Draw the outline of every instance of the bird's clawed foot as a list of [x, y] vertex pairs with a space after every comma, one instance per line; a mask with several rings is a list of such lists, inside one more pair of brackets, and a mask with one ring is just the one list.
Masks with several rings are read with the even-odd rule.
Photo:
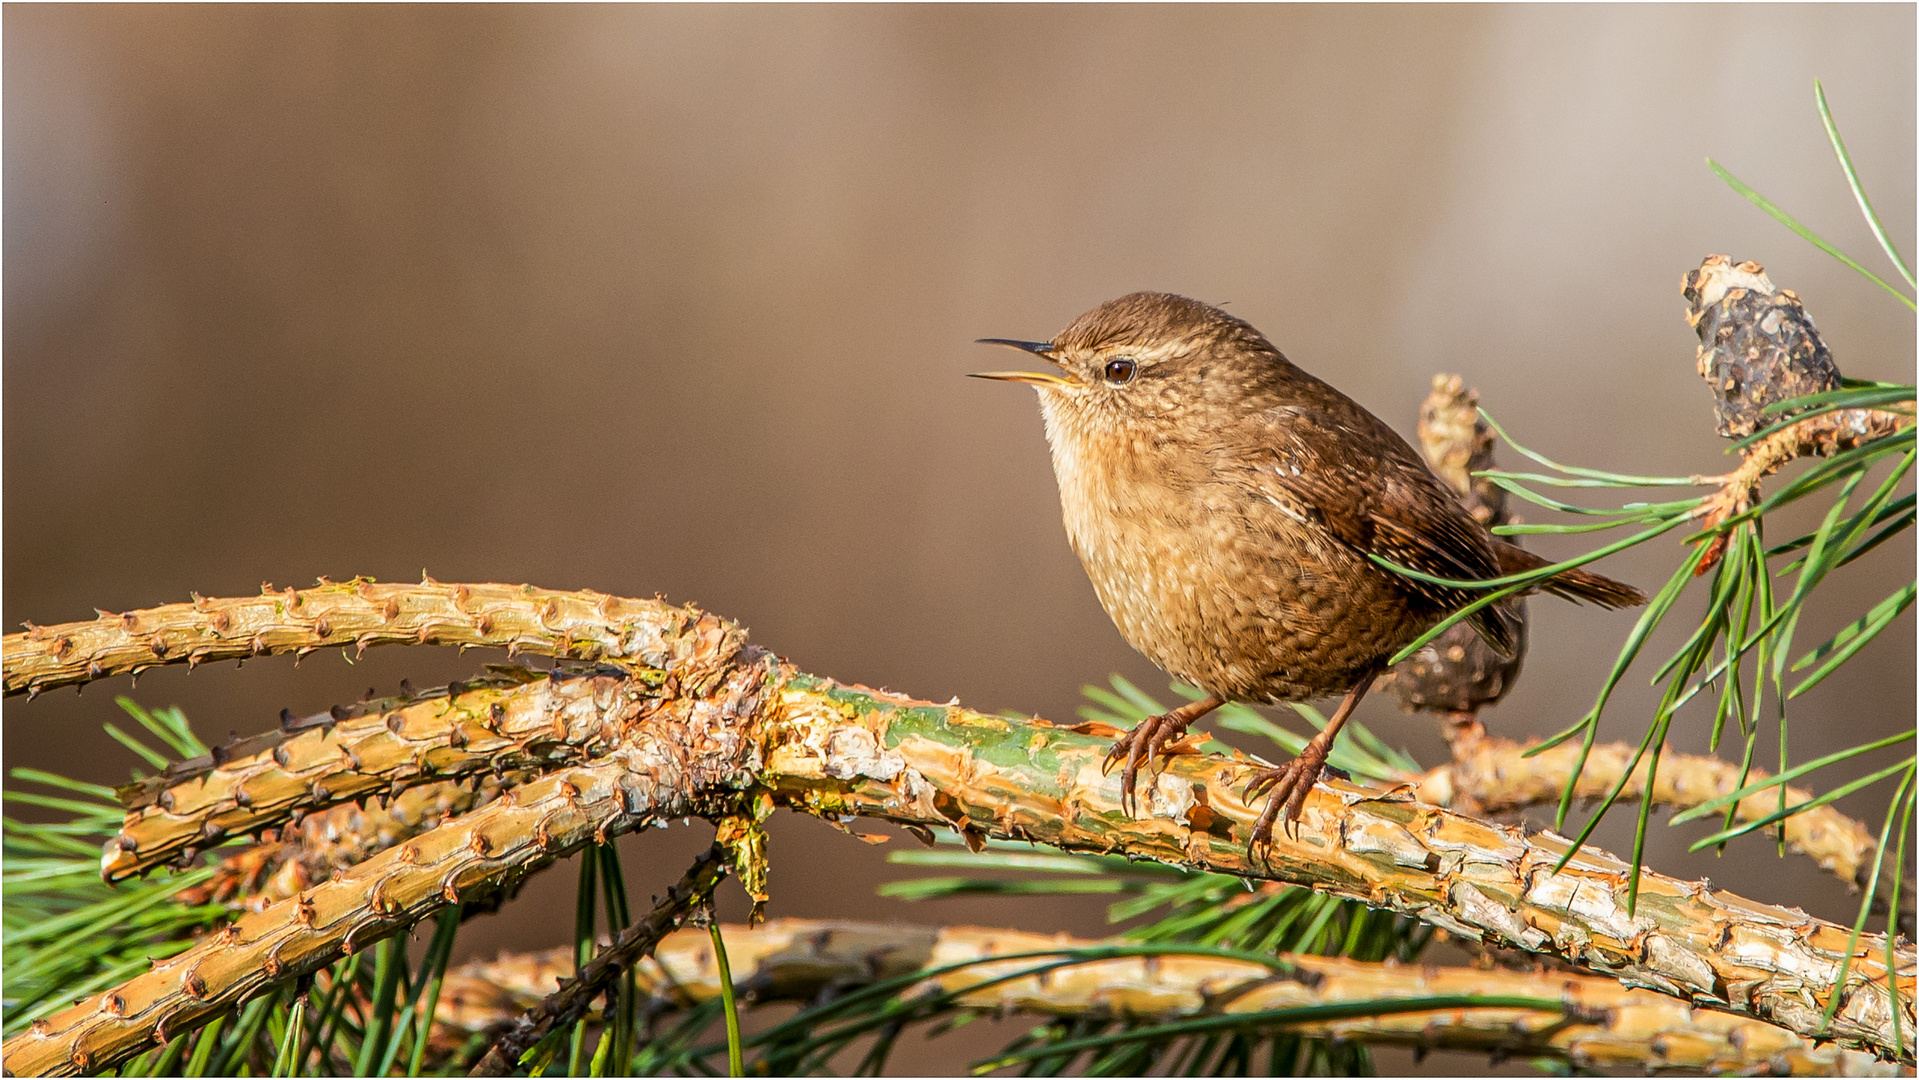
[[1148, 717], [1118, 739], [1104, 761], [1101, 773], [1108, 774], [1116, 763], [1124, 762], [1121, 775], [1121, 807], [1130, 816], [1137, 817], [1137, 798], [1135, 794], [1135, 781], [1141, 765], [1154, 761], [1166, 745], [1184, 733], [1188, 722], [1174, 712]]
[[1248, 847], [1249, 854], [1259, 847], [1271, 847], [1272, 825], [1283, 809], [1288, 835], [1296, 835], [1296, 824], [1301, 814], [1306, 797], [1323, 772], [1330, 746], [1323, 746], [1316, 740], [1307, 744], [1296, 759], [1283, 765], [1256, 773], [1248, 784], [1244, 800], [1250, 804], [1263, 790], [1270, 789], [1266, 803], [1255, 825]]
[[1104, 760], [1102, 774], [1109, 773], [1115, 763], [1125, 760], [1121, 781], [1121, 807], [1130, 816], [1137, 817], [1137, 801], [1134, 795], [1135, 780], [1141, 764], [1153, 761], [1167, 745], [1184, 733], [1191, 723], [1225, 703], [1218, 695], [1210, 695], [1164, 713], [1144, 719], [1136, 727], [1119, 738]]

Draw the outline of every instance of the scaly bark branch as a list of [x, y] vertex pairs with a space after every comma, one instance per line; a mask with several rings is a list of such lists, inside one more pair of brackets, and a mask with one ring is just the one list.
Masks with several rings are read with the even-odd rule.
[[[740, 650], [737, 639], [705, 632], [718, 622], [707, 617], [685, 624], [682, 669], [715, 672], [702, 697], [689, 692], [661, 699], [597, 764], [553, 772], [509, 791], [485, 806], [391, 848], [288, 900], [242, 916], [223, 931], [119, 986], [39, 1021], [4, 1045], [4, 1068], [17, 1075], [100, 1071], [224, 1013], [248, 997], [306, 974], [430, 916], [448, 904], [484, 900], [573, 849], [661, 820], [722, 814], [752, 780], [750, 764], [757, 756], [752, 719], [773, 664]], [[636, 679], [620, 694], [601, 697], [606, 709], [617, 710], [647, 687]], [[711, 655], [731, 643], [730, 654]]]
[[[711, 655], [730, 656], [744, 643], [743, 631], [699, 610], [584, 591], [561, 591], [495, 584], [445, 585], [429, 580], [417, 585], [384, 584], [358, 578], [302, 590], [265, 591], [258, 597], [223, 599], [206, 598], [52, 627], [34, 626], [5, 638], [4, 693], [39, 692], [172, 663], [198, 664], [273, 654], [305, 654], [325, 647], [365, 648], [389, 644], [491, 647], [590, 662], [608, 662], [655, 682], [675, 675], [680, 684], [697, 692], [702, 673], [687, 666], [688, 659]], [[731, 640], [731, 650], [705, 639], [717, 636]]]
[[42, 1020], [5, 1043], [4, 1068], [16, 1075], [68, 1075], [108, 1069], [135, 1054], [199, 1026], [267, 988], [312, 972], [437, 912], [446, 905], [481, 898], [585, 842], [621, 831], [623, 764], [553, 773], [518, 790], [511, 800], [503, 799], [373, 858], [293, 898], [243, 916], [203, 942], [119, 986]]
[[[1687, 321], [1699, 338], [1696, 369], [1714, 395], [1716, 430], [1722, 437], [1743, 438], [1785, 418], [1766, 413], [1768, 407], [1812, 394], [1838, 390], [1844, 384], [1834, 358], [1795, 292], [1776, 287], [1757, 261], [1734, 262], [1724, 254], [1712, 254], [1682, 278], [1681, 292], [1688, 302]], [[1807, 417], [1765, 437], [1743, 450], [1744, 459], [1736, 471], [1717, 477], [1698, 477], [1695, 481], [1720, 485], [1691, 515], [1709, 529], [1751, 508], [1757, 502], [1760, 482], [1792, 460], [1805, 456], [1830, 456], [1892, 434], [1914, 423], [1910, 401], [1902, 408], [1854, 408]], [[1728, 548], [1728, 535], [1713, 537], [1695, 573], [1709, 572]]]
[[[785, 680], [762, 779], [781, 802], [820, 814], [858, 814], [917, 826], [952, 826], [971, 838], [994, 836], [1073, 850], [1109, 852], [1191, 868], [1303, 885], [1425, 920], [1469, 940], [1558, 956], [1636, 985], [1775, 1023], [1805, 1036], [1819, 1035], [1821, 1012], [1834, 991], [1850, 930], [1799, 912], [1747, 900], [1705, 885], [1642, 871], [1637, 912], [1626, 911], [1628, 864], [1589, 847], [1554, 874], [1570, 843], [1549, 831], [1534, 836], [1415, 802], [1408, 792], [1382, 794], [1335, 781], [1317, 786], [1307, 800], [1297, 839], [1279, 833], [1263, 859], [1250, 859], [1245, 846], [1256, 812], [1240, 799], [1251, 760], [1177, 756], [1156, 779], [1137, 821], [1120, 810], [1117, 784], [1100, 769], [1109, 742], [1037, 721], [1012, 720], [844, 686], [796, 673]], [[1862, 935], [1828, 1035], [1844, 1045], [1893, 1054], [1893, 1005], [1887, 997], [1883, 937]], [[1908, 946], [1898, 952], [1900, 1029], [1913, 1031], [1914, 951]]]
[[[1524, 756], [1534, 744], [1500, 739], [1483, 739], [1457, 760], [1417, 777], [1415, 790], [1420, 801], [1474, 812], [1499, 813], [1558, 803], [1564, 785], [1578, 764], [1580, 746], [1569, 742], [1530, 757]], [[1828, 804], [1787, 818], [1783, 824], [1787, 846], [1806, 855], [1856, 889], [1865, 887], [1877, 849], [1877, 838], [1868, 828]], [[1738, 766], [1704, 755], [1668, 754], [1662, 758], [1652, 797], [1657, 804], [1683, 809], [1699, 805], [1770, 775], [1756, 768], [1742, 781]], [[1620, 779], [1636, 748], [1616, 742], [1594, 747], [1577, 779], [1576, 796], [1583, 799], [1603, 798]], [[1778, 810], [1778, 793], [1767, 790], [1739, 802], [1734, 820], [1751, 822]], [[1619, 797], [1626, 801], [1643, 798], [1648, 764], [1642, 761]], [[1812, 800], [1813, 794], [1800, 788], [1787, 787], [1788, 807]]]
[[274, 835], [223, 858], [211, 880], [179, 893], [181, 904], [225, 903], [235, 910], [259, 910], [268, 904], [295, 896], [315, 883], [500, 797], [502, 791], [530, 780], [530, 775], [509, 773], [502, 777], [484, 776], [471, 785], [452, 781], [414, 786], [386, 802], [344, 803], [305, 817]]
[[588, 762], [617, 743], [621, 727], [636, 718], [637, 701], [616, 698], [624, 682], [620, 677], [553, 674], [552, 679], [522, 668], [404, 702], [392, 699], [336, 709], [322, 721], [303, 722], [293, 730], [245, 740], [169, 769], [166, 774], [121, 790], [131, 809], [120, 833], [103, 847], [102, 876], [114, 882], [171, 861], [190, 862], [201, 848], [219, 843], [227, 835], [251, 834], [298, 820], [307, 813], [372, 796], [390, 799], [416, 785], [523, 770], [539, 772]]
[[752, 784], [785, 805], [834, 820], [852, 813], [921, 828], [950, 825], [974, 842], [991, 835], [1302, 885], [1422, 919], [1469, 939], [1550, 954], [1642, 986], [1816, 1036], [1829, 997], [1839, 995], [1829, 1037], [1843, 1045], [1892, 1057], [1895, 1008], [1903, 1031], [1912, 1033], [1915, 954], [1908, 945], [1897, 952], [1898, 1002], [1887, 1000], [1883, 937], [1861, 935], [1845, 987], [1835, 987], [1848, 929], [1652, 872], [1642, 873], [1637, 913], [1625, 911], [1627, 865], [1590, 848], [1554, 874], [1567, 842], [1547, 832], [1532, 837], [1394, 794], [1325, 783], [1309, 796], [1297, 838], [1282, 833], [1259, 861], [1245, 851], [1254, 815], [1240, 798], [1252, 760], [1181, 755], [1154, 779], [1138, 820], [1120, 809], [1118, 782], [1100, 769], [1109, 740], [1039, 721], [996, 717], [809, 677], [746, 645], [737, 627], [689, 608], [498, 586], [377, 586], [362, 584], [311, 589], [311, 595], [182, 605], [9, 636], [0, 646], [9, 690], [189, 658], [223, 611], [231, 628], [237, 608], [279, 621], [250, 635], [280, 652], [351, 643], [430, 608], [415, 634], [471, 644], [484, 619], [498, 642], [531, 638], [527, 614], [569, 625], [570, 649], [634, 672], [602, 708], [648, 699], [613, 747], [591, 765], [552, 772], [471, 813], [348, 869], [341, 877], [255, 914], [117, 989], [85, 1000], [6, 1043], [5, 1064], [15, 1072], [103, 1069], [272, 985], [308, 971], [587, 842], [665, 817], [723, 815]]
[[[1303, 1006], [1447, 995], [1536, 997], [1564, 1001], [1566, 1014], [1503, 1008], [1458, 1009], [1364, 1017], [1296, 1027], [1293, 1031], [1361, 1043], [1557, 1059], [1582, 1069], [1795, 1075], [1898, 1075], [1899, 1068], [1862, 1053], [1823, 1046], [1764, 1022], [1691, 1007], [1665, 995], [1592, 976], [1385, 964], [1292, 953], [1281, 958], [1300, 969], [1298, 977], [1274, 978], [1268, 966], [1208, 956], [1099, 960], [989, 985], [989, 981], [1034, 965], [1032, 960], [989, 963], [933, 978], [901, 996], [957, 991], [956, 1008], [999, 1016], [1014, 1013], [1053, 1017], [1114, 1017], [1148, 1023]], [[1124, 945], [1123, 939], [1093, 940], [988, 928], [899, 926], [781, 918], [757, 928], [729, 925], [721, 929], [737, 988], [753, 1004], [801, 1000], [930, 969], [1006, 955]], [[446, 1044], [509, 1022], [573, 974], [572, 949], [562, 947], [470, 963], [448, 974], [436, 1015]], [[683, 931], [667, 936], [635, 971], [639, 990], [658, 1009], [685, 1008], [720, 996], [719, 974], [707, 932]]]

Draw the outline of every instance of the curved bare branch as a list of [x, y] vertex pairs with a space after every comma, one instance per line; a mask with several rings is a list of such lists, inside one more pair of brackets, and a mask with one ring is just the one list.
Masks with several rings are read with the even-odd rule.
[[253, 739], [175, 766], [162, 775], [121, 790], [130, 809], [120, 833], [103, 847], [102, 877], [114, 882], [176, 859], [189, 862], [200, 848], [215, 845], [228, 836], [254, 834], [337, 804], [373, 797], [394, 798], [413, 786], [522, 770], [544, 771], [586, 763], [618, 743], [621, 727], [637, 718], [640, 699], [620, 695], [626, 680], [614, 676], [552, 673], [552, 679], [523, 668], [404, 701], [386, 700], [339, 708], [322, 719]]
[[360, 578], [306, 589], [266, 590], [259, 597], [208, 598], [53, 626], [34, 626], [0, 640], [6, 694], [32, 694], [168, 664], [198, 664], [276, 654], [305, 654], [323, 648], [365, 648], [390, 644], [486, 647], [616, 665], [652, 683], [672, 679], [697, 693], [704, 674], [688, 662], [712, 655], [731, 657], [745, 642], [739, 627], [693, 608], [584, 591], [562, 591], [501, 584], [385, 584]]
[[[1267, 966], [1209, 956], [1097, 960], [1003, 982], [990, 981], [1034, 964], [1032, 960], [987, 963], [927, 980], [922, 989], [959, 992], [955, 1007], [996, 1016], [1111, 1017], [1154, 1023], [1205, 1015], [1228, 1015], [1299, 1006], [1450, 995], [1538, 997], [1566, 1002], [1566, 1014], [1506, 1008], [1471, 1008], [1351, 1018], [1292, 1029], [1360, 1043], [1556, 1059], [1582, 1069], [1793, 1075], [1898, 1075], [1899, 1068], [1863, 1053], [1825, 1046], [1761, 1021], [1705, 1010], [1652, 991], [1626, 988], [1607, 978], [1553, 972], [1382, 964], [1292, 953], [1281, 957], [1301, 974], [1276, 980]], [[926, 927], [779, 918], [757, 928], [728, 925], [721, 929], [736, 985], [749, 1002], [810, 1001], [828, 989], [840, 990], [939, 967], [1012, 955], [1125, 945], [1124, 939], [1095, 940], [981, 927]], [[450, 1044], [506, 1023], [573, 975], [573, 949], [562, 947], [469, 963], [449, 973], [435, 1017]], [[635, 971], [640, 991], [661, 1008], [683, 1008], [719, 997], [719, 975], [708, 932], [687, 930], [668, 935]]]

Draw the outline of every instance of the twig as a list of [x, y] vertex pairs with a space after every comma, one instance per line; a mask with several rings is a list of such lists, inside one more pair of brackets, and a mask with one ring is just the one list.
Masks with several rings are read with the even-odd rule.
[[488, 1052], [469, 1074], [473, 1076], [505, 1076], [517, 1067], [521, 1057], [549, 1033], [580, 1020], [593, 1000], [603, 994], [624, 971], [636, 965], [668, 934], [678, 929], [689, 915], [709, 902], [713, 890], [726, 875], [726, 858], [722, 847], [715, 845], [702, 854], [645, 918], [624, 930], [613, 943], [596, 954], [574, 978], [568, 979], [499, 1034]]
[[[1449, 742], [1459, 735], [1470, 739], [1480, 730], [1474, 714], [1504, 697], [1512, 688], [1523, 666], [1529, 617], [1525, 599], [1516, 596], [1501, 604], [1519, 630], [1514, 648], [1505, 656], [1488, 645], [1471, 626], [1462, 622], [1450, 628], [1415, 655], [1393, 667], [1375, 688], [1391, 690], [1405, 709], [1423, 709], [1446, 714]], [[1490, 528], [1508, 523], [1507, 490], [1474, 473], [1494, 468], [1494, 431], [1480, 414], [1478, 390], [1466, 388], [1462, 376], [1442, 373], [1433, 376], [1431, 391], [1420, 407], [1418, 430], [1422, 453], [1435, 473], [1458, 493], [1462, 506], [1481, 524]]]
[[[1776, 287], [1757, 261], [1734, 263], [1727, 255], [1713, 254], [1682, 278], [1681, 292], [1688, 302], [1687, 322], [1698, 334], [1697, 369], [1714, 396], [1717, 433], [1730, 439], [1748, 436], [1781, 418], [1765, 411], [1792, 399], [1839, 389], [1843, 381], [1832, 355], [1795, 292]], [[1724, 476], [1694, 478], [1720, 487], [1689, 515], [1709, 530], [1750, 509], [1757, 500], [1760, 482], [1789, 462], [1803, 456], [1829, 456], [1891, 434], [1913, 423], [1911, 412], [1856, 407], [1814, 415], [1787, 426], [1744, 448], [1742, 465]], [[1709, 572], [1726, 551], [1730, 538], [1723, 534], [1711, 538], [1695, 573]]]
[[181, 904], [224, 903], [238, 910], [259, 910], [271, 903], [292, 897], [339, 870], [344, 870], [497, 798], [508, 782], [514, 787], [532, 778], [526, 774], [510, 773], [501, 778], [486, 775], [475, 786], [453, 781], [409, 787], [396, 798], [377, 803], [344, 803], [305, 817], [277, 833], [222, 859], [210, 881], [179, 893]]
[[[1804, 456], [1829, 456], [1892, 434], [1915, 423], [1913, 415], [1878, 409], [1842, 409], [1809, 417], [1762, 438], [1745, 450], [1741, 466], [1723, 476], [1700, 478], [1720, 485], [1718, 491], [1707, 497], [1687, 516], [1699, 521], [1702, 529], [1710, 529], [1751, 509], [1757, 501], [1761, 482], [1790, 462]], [[1711, 569], [1728, 546], [1726, 536], [1712, 538], [1710, 551], [1695, 572], [1702, 575]]]

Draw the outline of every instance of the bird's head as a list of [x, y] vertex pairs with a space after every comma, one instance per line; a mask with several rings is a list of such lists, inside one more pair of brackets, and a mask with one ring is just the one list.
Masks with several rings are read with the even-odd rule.
[[1267, 397], [1263, 392], [1296, 371], [1255, 328], [1217, 308], [1171, 293], [1137, 292], [1106, 303], [1083, 314], [1051, 341], [986, 338], [979, 341], [1021, 349], [1050, 362], [1058, 371], [1000, 371], [976, 373], [977, 378], [1032, 384], [1038, 389], [1048, 416], [1119, 425], [1190, 418], [1203, 425], [1206, 416], [1224, 408], [1229, 414]]

